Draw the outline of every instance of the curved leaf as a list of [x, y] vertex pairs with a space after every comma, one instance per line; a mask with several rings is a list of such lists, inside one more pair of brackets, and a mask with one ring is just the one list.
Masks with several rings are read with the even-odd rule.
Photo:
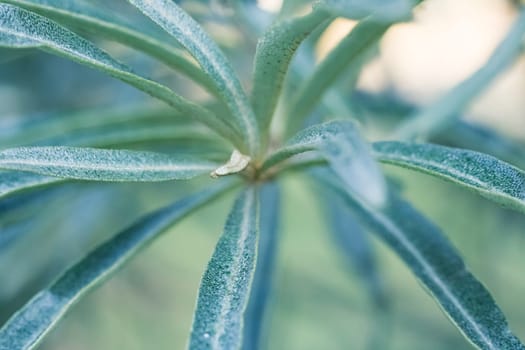
[[348, 264], [356, 273], [362, 281], [375, 305], [380, 308], [386, 308], [388, 300], [388, 294], [384, 287], [382, 278], [378, 270], [375, 253], [370, 243], [366, 233], [356, 221], [349, 209], [339, 195], [328, 193], [323, 197], [323, 207], [329, 222], [330, 228], [330, 232], [337, 250], [342, 254]]
[[38, 174], [73, 179], [101, 181], [137, 181], [141, 182], [156, 181], [163, 181], [179, 179], [187, 179], [210, 172], [218, 165], [206, 161], [185, 159], [158, 153], [121, 150], [109, 150], [89, 148], [51, 146], [49, 147], [26, 147], [14, 148], [0, 151], [0, 169], [7, 169], [33, 172]]
[[369, 146], [361, 137], [354, 123], [347, 121], [332, 121], [307, 128], [300, 132], [286, 143], [284, 147], [274, 153], [263, 163], [261, 171], [272, 172], [272, 168], [289, 158], [308, 151], [318, 151], [328, 162], [334, 171], [344, 182], [348, 190], [361, 196], [374, 205], [379, 206], [385, 201], [386, 191], [386, 183], [378, 166], [370, 154]]
[[20, 48], [36, 47], [67, 58], [82, 64], [102, 71], [135, 87], [140, 90], [165, 102], [181, 113], [198, 120], [242, 148], [242, 143], [237, 136], [226, 122], [217, 118], [212, 112], [181, 97], [165, 86], [137, 75], [126, 66], [118, 62], [102, 50], [98, 48], [91, 43], [52, 21], [26, 10], [7, 4], [0, 4], [0, 46]]
[[22, 172], [12, 171], [0, 171], [0, 198], [7, 196], [13, 193], [32, 188], [39, 187], [56, 183], [65, 181], [65, 179], [40, 175], [38, 174]]
[[522, 51], [523, 43], [523, 38], [525, 34], [525, 6], [521, 6], [521, 12], [506, 37], [494, 51], [483, 67], [482, 67], [467, 79], [457, 85], [440, 98], [420, 112], [418, 112], [398, 127], [394, 134], [394, 139], [410, 139], [417, 136], [422, 137], [427, 137], [444, 130], [452, 124], [458, 116], [458, 112], [465, 108], [470, 101], [484, 90], [503, 70], [511, 65], [519, 56]]
[[[196, 144], [201, 144], [201, 146], [207, 146], [211, 143], [217, 144], [217, 138], [201, 125], [180, 125], [169, 122], [162, 122], [152, 123], [149, 122], [145, 123], [129, 123], [122, 125], [83, 129], [58, 136], [44, 139], [34, 143], [31, 145], [56, 146], [105, 146], [129, 144], [152, 141], [167, 141], [180, 142], [184, 140], [192, 141]], [[223, 147], [226, 155], [231, 151], [230, 145], [228, 148]]]
[[328, 89], [337, 79], [343, 70], [355, 65], [359, 67], [363, 64], [362, 56], [378, 41], [390, 26], [388, 23], [379, 23], [375, 22], [371, 19], [366, 19], [359, 22], [352, 30], [328, 55], [315, 69], [312, 75], [302, 82], [288, 104], [286, 114], [289, 118], [288, 133], [295, 132], [300, 129], [304, 120], [320, 101], [324, 94]]
[[96, 34], [123, 44], [145, 53], [157, 59], [194, 80], [212, 93], [217, 94], [215, 87], [206, 74], [178, 48], [165, 42], [163, 42], [150, 35], [147, 35], [126, 25], [106, 19], [95, 11], [90, 11], [86, 4], [79, 5], [76, 1], [52, 0], [1, 0], [0, 2], [9, 3], [29, 10], [54, 20], [66, 26]]
[[500, 134], [494, 130], [481, 125], [459, 120], [456, 123], [444, 132], [438, 134], [435, 138], [439, 144], [445, 144], [452, 145], [453, 147], [470, 149], [478, 152], [485, 153], [517, 166], [521, 168], [525, 168], [525, 146], [524, 144], [508, 138]]
[[487, 290], [467, 269], [461, 257], [438, 228], [422, 216], [408, 204], [391, 193], [388, 202], [382, 209], [374, 209], [364, 202], [341, 191], [341, 186], [335, 182], [331, 176], [324, 173], [318, 173], [316, 179], [331, 189], [343, 195], [347, 204], [352, 207], [355, 214], [377, 234], [405, 263], [428, 290], [451, 320], [477, 348], [485, 350], [523, 350], [525, 347], [509, 329], [506, 319]]
[[258, 211], [257, 196], [254, 188], [249, 188], [238, 197], [230, 213], [225, 226], [224, 232], [219, 241], [202, 279], [189, 344], [189, 348], [193, 350], [208, 349], [238, 349], [241, 344], [243, 321], [243, 314], [247, 306], [248, 298], [255, 268], [258, 230]]
[[273, 272], [275, 263], [280, 215], [280, 191], [277, 183], [272, 182], [261, 187], [260, 194], [260, 230], [258, 247], [256, 268], [248, 304], [245, 312], [244, 319], [243, 340], [242, 349], [247, 350], [256, 350], [262, 347], [261, 338], [265, 329], [265, 323], [267, 314], [266, 310], [273, 284]]
[[174, 125], [179, 125], [185, 127], [194, 122], [180, 115], [173, 109], [167, 106], [163, 107], [143, 105], [137, 105], [126, 107], [92, 109], [88, 111], [81, 111], [77, 112], [53, 114], [49, 116], [34, 118], [24, 117], [18, 118], [16, 122], [1, 128], [0, 131], [0, 147], [4, 148], [8, 147], [33, 145], [48, 139], [59, 137], [63, 137], [68, 134], [93, 128], [117, 127], [140, 122], [148, 122], [155, 124], [159, 122], [170, 123]]
[[175, 37], [190, 53], [200, 64], [203, 69], [215, 83], [219, 92], [230, 109], [235, 120], [235, 125], [247, 141], [251, 155], [258, 153], [259, 141], [259, 132], [256, 119], [245, 93], [230, 63], [215, 43], [195, 20], [171, 0], [127, 0], [154, 21], [167, 32]]
[[281, 88], [291, 60], [295, 52], [303, 40], [316, 28], [323, 22], [331, 18], [325, 11], [315, 10], [310, 13], [302, 17], [286, 20], [282, 22], [278, 22], [265, 32], [258, 42], [254, 64], [254, 73], [252, 97], [252, 104], [261, 129], [265, 130], [269, 125], [280, 94]]
[[0, 350], [25, 350], [34, 349], [72, 306], [89, 291], [107, 279], [120, 267], [172, 225], [199, 207], [207, 203], [230, 187], [232, 183], [228, 181], [204, 191], [183, 199], [169, 206], [154, 212], [143, 218], [105, 243], [99, 246], [84, 258], [70, 268], [49, 287], [41, 291], [34, 297], [7, 322], [0, 330]]
[[472, 151], [429, 144], [417, 144], [397, 142], [380, 142], [373, 144], [373, 153], [379, 161], [420, 171], [461, 185], [474, 191], [487, 198], [525, 213], [525, 173], [511, 165], [485, 154]]

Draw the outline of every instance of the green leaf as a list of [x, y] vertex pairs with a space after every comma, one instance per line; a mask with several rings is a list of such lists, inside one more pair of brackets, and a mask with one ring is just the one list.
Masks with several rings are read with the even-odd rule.
[[145, 53], [159, 60], [195, 81], [212, 93], [217, 94], [215, 87], [206, 74], [178, 48], [135, 29], [128, 25], [107, 19], [98, 11], [85, 3], [81, 4], [75, 1], [53, 0], [0, 0], [0, 2], [12, 4], [29, 10], [56, 21], [64, 26], [98, 35], [123, 44]]
[[[217, 144], [217, 138], [201, 125], [180, 125], [172, 123], [163, 122], [151, 123], [147, 122], [145, 123], [130, 123], [118, 126], [83, 129], [66, 134], [41, 140], [33, 144], [49, 146], [62, 145], [67, 146], [71, 145], [78, 146], [107, 146], [129, 144], [153, 141], [164, 141], [181, 142], [185, 140], [189, 142], [193, 142], [198, 149], [198, 146], [203, 147], [213, 143]], [[231, 150], [231, 146], [227, 147], [223, 147], [225, 158]]]
[[330, 226], [330, 231], [335, 247], [343, 256], [348, 264], [356, 273], [362, 281], [375, 305], [380, 308], [386, 308], [388, 301], [388, 294], [384, 287], [383, 281], [377, 267], [376, 257], [367, 235], [356, 221], [351, 212], [344, 202], [340, 195], [329, 193], [325, 193], [322, 203], [324, 210]]
[[181, 113], [198, 120], [242, 148], [242, 143], [237, 136], [226, 122], [217, 118], [212, 112], [181, 97], [165, 86], [137, 75], [126, 66], [118, 62], [106, 53], [89, 42], [54, 22], [31, 12], [6, 4], [0, 4], [0, 46], [19, 48], [35, 47], [67, 58], [82, 64], [102, 71], [135, 87], [140, 90], [165, 102]]
[[391, 193], [387, 204], [381, 209], [373, 208], [364, 202], [341, 191], [341, 186], [325, 173], [318, 173], [316, 179], [324, 184], [330, 189], [344, 195], [346, 203], [352, 208], [354, 213], [373, 231], [400, 257], [436, 300], [450, 319], [477, 348], [485, 350], [524, 350], [525, 346], [510, 331], [505, 317], [483, 285], [468, 271], [461, 257], [438, 228], [422, 216], [408, 204]]
[[262, 37], [258, 41], [254, 65], [254, 83], [252, 94], [252, 104], [260, 126], [261, 130], [266, 130], [270, 124], [273, 113], [280, 95], [281, 88], [291, 60], [295, 52], [304, 39], [316, 28], [325, 21], [331, 20], [331, 18], [325, 11], [315, 10], [304, 16], [278, 22], [266, 31]]
[[521, 168], [525, 168], [525, 145], [517, 141], [508, 138], [500, 134], [494, 130], [485, 126], [459, 120], [445, 132], [438, 134], [435, 138], [439, 144], [447, 144], [459, 148], [464, 148], [483, 153], [489, 154], [495, 157], [517, 166]]
[[19, 118], [20, 121], [7, 126], [0, 129], [0, 145], [2, 148], [26, 145], [33, 145], [54, 138], [64, 137], [66, 135], [77, 132], [97, 128], [103, 129], [108, 128], [124, 127], [127, 125], [141, 122], [155, 124], [159, 122], [168, 123], [186, 128], [192, 121], [180, 115], [174, 110], [166, 106], [161, 107], [144, 105], [137, 105], [125, 107], [93, 109], [87, 111], [73, 112], [61, 114], [56, 114], [38, 119], [32, 118]]
[[246, 309], [256, 263], [256, 257], [258, 229], [258, 211], [257, 196], [255, 188], [248, 188], [237, 199], [230, 213], [225, 226], [224, 232], [219, 241], [202, 279], [188, 348], [192, 350], [209, 349], [238, 349], [241, 345], [243, 322], [243, 315]]
[[230, 63], [217, 45], [206, 33], [196, 21], [171, 0], [127, 0], [154, 21], [167, 32], [175, 37], [190, 53], [200, 64], [203, 69], [215, 83], [225, 102], [231, 110], [237, 130], [241, 132], [248, 144], [251, 156], [257, 154], [259, 145], [259, 132], [256, 119], [247, 97]]
[[429, 106], [424, 109], [420, 112], [415, 113], [411, 118], [401, 124], [394, 133], [394, 139], [411, 139], [415, 137], [420, 137], [425, 138], [446, 129], [455, 121], [458, 116], [458, 112], [465, 108], [471, 100], [485, 90], [494, 79], [517, 59], [522, 51], [523, 43], [523, 39], [525, 32], [525, 6], [521, 6], [521, 11], [514, 24], [509, 31], [506, 37], [494, 51], [483, 67], [482, 67], [467, 79], [457, 85]]
[[227, 181], [206, 190], [185, 198], [169, 206], [151, 213], [94, 250], [84, 258], [70, 268], [49, 287], [41, 291], [34, 297], [7, 322], [0, 331], [0, 350], [23, 350], [34, 349], [72, 306], [89, 291], [107, 279], [120, 267], [172, 225], [199, 207], [207, 203], [231, 186], [231, 182]]
[[381, 206], [386, 194], [386, 184], [380, 169], [370, 154], [369, 146], [361, 137], [359, 132], [354, 123], [347, 121], [332, 121], [310, 127], [300, 132], [286, 143], [284, 147], [269, 156], [262, 166], [262, 171], [273, 172], [279, 164], [291, 157], [310, 151], [318, 151], [323, 158], [327, 160], [333, 170], [345, 183], [347, 190], [355, 193], [374, 205]]
[[262, 347], [261, 338], [264, 334], [267, 317], [266, 311], [273, 284], [274, 269], [277, 250], [277, 245], [280, 216], [280, 191], [276, 182], [270, 182], [261, 187], [260, 194], [260, 230], [258, 247], [256, 268], [248, 304], [244, 316], [243, 342], [242, 349], [247, 350], [256, 350]]
[[102, 181], [137, 181], [142, 182], [187, 179], [210, 172], [218, 165], [206, 161], [187, 159], [158, 153], [121, 150], [108, 150], [100, 149], [57, 146], [55, 147], [24, 147], [8, 149], [0, 151], [0, 169], [7, 169], [33, 172], [39, 174], [71, 179]]
[[65, 181], [63, 179], [59, 178], [40, 175], [38, 174], [22, 172], [12, 171], [0, 171], [0, 198], [2, 198], [17, 192], [31, 188], [54, 184]]
[[414, 4], [413, 1], [407, 0], [350, 0], [321, 0], [315, 5], [331, 12], [335, 15], [346, 17], [350, 19], [358, 20], [369, 17], [377, 22], [393, 22], [411, 19], [411, 11]]
[[328, 89], [338, 78], [344, 70], [351, 68], [355, 70], [363, 64], [362, 56], [366, 54], [379, 40], [390, 26], [388, 23], [378, 23], [370, 19], [366, 19], [359, 22], [352, 30], [328, 55], [316, 68], [311, 76], [302, 82], [288, 104], [286, 115], [289, 117], [288, 134], [295, 132], [300, 129], [304, 120], [320, 101], [324, 94]]
[[173, 141], [177, 146], [184, 141], [193, 142], [195, 149], [205, 147], [212, 146], [223, 153], [222, 161], [227, 153], [231, 152], [231, 148], [207, 128], [175, 113], [171, 108], [155, 108], [143, 106], [138, 106], [131, 108], [125, 108], [94, 110], [61, 115], [54, 115], [36, 120], [28, 118], [3, 128], [0, 132], [0, 148], [19, 146], [53, 146], [57, 145], [76, 146], [92, 146], [103, 147], [152, 141]]
[[474, 191], [487, 198], [525, 213], [525, 173], [516, 167], [485, 154], [472, 151], [429, 144], [419, 144], [396, 142], [381, 142], [373, 144], [373, 154], [379, 161], [420, 171], [455, 183]]

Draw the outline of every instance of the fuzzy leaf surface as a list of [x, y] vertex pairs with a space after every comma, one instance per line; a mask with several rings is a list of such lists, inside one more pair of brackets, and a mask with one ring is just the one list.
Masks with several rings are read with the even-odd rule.
[[51, 285], [37, 294], [8, 321], [0, 330], [0, 350], [25, 350], [34, 349], [73, 305], [78, 301], [89, 291], [106, 280], [119, 268], [172, 225], [194, 210], [208, 202], [231, 186], [231, 182], [227, 181], [197, 194], [185, 198], [169, 206], [151, 213], [98, 247], [70, 268]]
[[469, 341], [478, 348], [484, 350], [523, 350], [525, 347], [509, 328], [505, 317], [486, 288], [469, 272], [459, 254], [443, 234], [440, 229], [430, 222], [409, 205], [394, 194], [390, 192], [388, 202], [380, 209], [374, 208], [358, 198], [341, 191], [341, 186], [328, 174], [323, 172], [316, 175], [316, 179], [335, 192], [345, 194], [345, 200], [358, 218], [381, 238], [401, 259], [426, 288], [450, 319]]
[[511, 165], [489, 155], [473, 151], [453, 148], [431, 144], [421, 144], [397, 142], [379, 142], [373, 144], [373, 154], [381, 162], [415, 170], [453, 182], [474, 191], [487, 198], [525, 213], [525, 172]]
[[169, 0], [127, 0], [179, 41], [199, 63], [203, 69], [215, 83], [219, 92], [230, 109], [234, 120], [233, 124], [242, 134], [252, 155], [257, 153], [259, 145], [259, 132], [255, 115], [250, 105], [248, 98], [243, 90], [239, 80], [236, 75], [231, 64], [216, 44], [196, 21], [173, 1]]
[[294, 54], [301, 43], [310, 33], [322, 23], [331, 17], [323, 10], [315, 10], [310, 13], [302, 17], [295, 18], [278, 22], [266, 31], [262, 37], [258, 41], [254, 65], [254, 85], [252, 93], [252, 103], [260, 126], [264, 131], [269, 125], [280, 94], [283, 82]]
[[165, 102], [181, 113], [198, 120], [228, 139], [240, 145], [241, 143], [238, 137], [227, 123], [219, 119], [210, 111], [183, 98], [167, 87], [158, 83], [135, 74], [130, 68], [115, 60], [104, 51], [98, 48], [93, 44], [54, 22], [46, 18], [26, 10], [7, 4], [0, 4], [0, 46], [15, 48], [39, 48], [57, 55], [62, 56], [87, 66], [104, 72], [135, 87], [144, 92]]
[[202, 279], [188, 348], [192, 350], [211, 349], [239, 349], [242, 343], [243, 321], [244, 313], [247, 306], [255, 268], [256, 259], [258, 228], [258, 200], [255, 188], [247, 188], [237, 199], [228, 217], [223, 234], [220, 238]]
[[133, 28], [130, 24], [126, 24], [104, 15], [99, 10], [84, 2], [57, 0], [0, 0], [0, 2], [16, 5], [57, 21], [65, 26], [95, 34], [123, 44], [148, 54], [187, 76], [200, 84], [212, 93], [216, 93], [214, 86], [200, 68], [177, 47]]
[[135, 181], [142, 182], [187, 179], [210, 172], [218, 165], [207, 161], [187, 159], [158, 153], [122, 150], [110, 150], [62, 146], [52, 146], [48, 147], [24, 147], [8, 149], [0, 151], [0, 169], [25, 171], [62, 178], [98, 181]]
[[260, 230], [257, 257], [257, 262], [248, 305], [244, 317], [243, 342], [242, 349], [247, 350], [256, 350], [261, 348], [265, 331], [268, 303], [271, 293], [273, 285], [275, 260], [276, 259], [281, 205], [280, 190], [277, 183], [271, 182], [261, 187], [260, 194]]
[[370, 153], [369, 145], [362, 138], [355, 124], [349, 121], [332, 121], [310, 127], [300, 132], [292, 138], [280, 149], [270, 156], [262, 166], [262, 170], [267, 170], [292, 157], [310, 151], [317, 151], [330, 165], [334, 171], [343, 181], [349, 190], [359, 195], [375, 205], [380, 206], [385, 199], [386, 193], [386, 183], [381, 171]]

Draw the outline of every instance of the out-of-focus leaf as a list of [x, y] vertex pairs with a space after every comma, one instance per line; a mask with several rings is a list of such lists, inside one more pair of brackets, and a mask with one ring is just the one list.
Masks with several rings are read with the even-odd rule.
[[256, 263], [256, 257], [258, 229], [258, 202], [255, 188], [248, 188], [237, 199], [226, 222], [224, 232], [219, 241], [202, 279], [189, 344], [189, 348], [193, 350], [208, 349], [238, 349], [241, 345], [244, 312], [247, 306]]
[[42, 140], [33, 144], [34, 145], [57, 146], [62, 145], [67, 146], [71, 145], [78, 146], [107, 146], [129, 144], [152, 141], [176, 141], [180, 142], [186, 140], [196, 143], [196, 148], [198, 148], [200, 142], [204, 146], [210, 143], [217, 142], [217, 138], [205, 128], [200, 125], [179, 125], [171, 123], [161, 122], [163, 123], [131, 123], [117, 126], [85, 129]]
[[230, 109], [234, 120], [232, 124], [244, 137], [251, 155], [257, 154], [259, 145], [259, 132], [256, 119], [247, 97], [230, 63], [216, 44], [193, 18], [172, 1], [168, 0], [127, 0], [178, 40], [200, 64], [202, 68], [215, 83], [219, 92]]
[[379, 161], [423, 172], [455, 183], [474, 191], [487, 198], [525, 213], [525, 173], [516, 167], [485, 154], [472, 151], [429, 144], [419, 144], [396, 142], [379, 142], [373, 144], [373, 154]]
[[[525, 146], [523, 143], [505, 136], [490, 128], [473, 122], [461, 120], [461, 116], [457, 116], [455, 122], [447, 129], [433, 136], [429, 142], [447, 145], [454, 147], [467, 149], [491, 155], [521, 168], [525, 168]], [[353, 108], [357, 108], [356, 113], [369, 116], [374, 119], [373, 121], [381, 125], [386, 125], [396, 124], [413, 114], [416, 108], [388, 92], [384, 94], [374, 94], [362, 91], [355, 91], [349, 101]]]
[[495, 131], [489, 128], [479, 125], [458, 120], [457, 122], [444, 132], [435, 135], [434, 139], [439, 143], [445, 143], [460, 148], [464, 148], [488, 154], [517, 166], [521, 168], [525, 168], [525, 145], [499, 134]]
[[273, 284], [273, 273], [276, 256], [279, 224], [280, 202], [280, 193], [278, 185], [274, 182], [261, 186], [260, 195], [260, 230], [258, 247], [256, 268], [248, 304], [244, 317], [243, 340], [242, 350], [256, 350], [262, 347], [261, 340], [265, 330], [268, 300], [269, 300]]
[[90, 67], [100, 70], [137, 88], [167, 103], [181, 113], [198, 120], [228, 139], [240, 146], [242, 143], [227, 122], [220, 119], [210, 111], [181, 97], [167, 87], [148, 79], [138, 76], [131, 69], [115, 60], [105, 52], [69, 30], [46, 18], [23, 9], [7, 4], [0, 4], [0, 45], [15, 48], [24, 48], [35, 47], [67, 58]]
[[187, 179], [207, 173], [214, 169], [217, 165], [207, 161], [197, 160], [157, 153], [123, 150], [109, 150], [89, 148], [51, 146], [49, 147], [24, 147], [8, 149], [0, 151], [0, 169], [5, 169], [34, 172], [38, 174], [73, 179], [100, 181], [137, 181], [141, 182], [174, 180], [179, 179]]
[[114, 128], [140, 122], [155, 124], [160, 122], [167, 123], [183, 127], [187, 127], [194, 122], [178, 114], [174, 109], [167, 107], [150, 106], [146, 105], [137, 105], [135, 106], [98, 109], [98, 108], [86, 111], [55, 114], [48, 116], [38, 117], [28, 117], [20, 118], [20, 121], [3, 126], [0, 130], [0, 146], [4, 148], [8, 147], [34, 145], [53, 138], [63, 137], [71, 133], [79, 132], [94, 128]]
[[450, 126], [458, 116], [459, 112], [466, 107], [471, 100], [482, 92], [503, 70], [511, 65], [517, 58], [522, 51], [523, 43], [523, 38], [525, 34], [525, 6], [522, 6], [520, 14], [504, 40], [500, 43], [486, 63], [481, 68], [468, 78], [450, 90], [443, 96], [427, 107], [420, 112], [416, 112], [411, 118], [401, 124], [394, 133], [394, 139], [409, 139], [417, 137], [421, 137], [426, 138], [442, 131]]
[[58, 183], [64, 181], [64, 179], [37, 174], [24, 172], [12, 171], [0, 171], [0, 198], [4, 197], [16, 192], [32, 188]]
[[334, 13], [334, 15], [348, 17], [346, 18], [357, 20], [369, 17], [377, 22], [392, 22], [406, 20], [411, 17], [411, 12], [414, 2], [409, 0], [396, 0], [392, 1], [378, 0], [321, 0], [315, 5]]
[[302, 125], [305, 119], [318, 103], [330, 86], [334, 83], [344, 70], [356, 65], [360, 68], [363, 63], [362, 56], [379, 40], [391, 24], [377, 23], [370, 19], [365, 19], [360, 22], [328, 55], [316, 68], [312, 74], [304, 81], [300, 85], [288, 104], [287, 108], [288, 124], [289, 134], [297, 131]]
[[89, 5], [85, 3], [80, 4], [76, 1], [52, 0], [1, 0], [0, 2], [9, 3], [29, 10], [51, 19], [55, 20], [65, 26], [99, 35], [131, 47], [147, 54], [163, 62], [197, 82], [211, 92], [216, 93], [215, 87], [208, 78], [197, 65], [185, 56], [184, 52], [178, 48], [161, 41], [123, 24], [106, 19], [98, 14], [94, 9], [90, 11]]
[[349, 121], [332, 121], [307, 128], [300, 132], [286, 143], [283, 147], [268, 157], [262, 167], [262, 171], [267, 171], [289, 158], [308, 151], [318, 151], [328, 162], [334, 171], [344, 182], [348, 190], [357, 194], [376, 206], [381, 206], [385, 200], [386, 192], [386, 183], [381, 171], [371, 155], [368, 145], [361, 137], [355, 124]]
[[209, 189], [183, 199], [165, 208], [158, 210], [139, 220], [133, 225], [98, 247], [68, 270], [49, 287], [41, 291], [11, 318], [0, 330], [0, 350], [21, 350], [34, 349], [72, 306], [86, 293], [105, 280], [120, 267], [172, 225], [199, 207], [207, 203], [231, 186], [231, 182], [227, 181]]
[[355, 215], [372, 229], [406, 264], [432, 295], [452, 321], [477, 348], [485, 350], [523, 350], [525, 347], [509, 329], [505, 317], [485, 287], [469, 272], [460, 256], [439, 229], [415, 210], [407, 203], [398, 198], [395, 194], [390, 193], [388, 202], [380, 209], [375, 209], [363, 201], [344, 192], [332, 176], [323, 172], [316, 175], [317, 180], [325, 184], [327, 188], [343, 195], [347, 204], [352, 207]]
[[363, 281], [371, 298], [375, 305], [381, 308], [385, 307], [387, 300], [387, 294], [384, 288], [383, 282], [377, 269], [376, 258], [372, 247], [366, 234], [354, 218], [351, 212], [339, 195], [329, 193], [325, 195], [323, 205], [331, 228], [330, 232], [336, 247], [341, 252], [345, 259]]
[[266, 31], [262, 37], [258, 40], [254, 66], [254, 85], [252, 93], [252, 102], [261, 130], [265, 130], [269, 125], [281, 91], [282, 84], [288, 70], [288, 67], [295, 52], [304, 39], [318, 26], [331, 18], [325, 11], [319, 10], [315, 10], [304, 16], [278, 22]]

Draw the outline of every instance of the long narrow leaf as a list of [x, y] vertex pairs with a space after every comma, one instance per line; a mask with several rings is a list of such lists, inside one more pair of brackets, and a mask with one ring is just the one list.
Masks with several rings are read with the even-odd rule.
[[238, 349], [241, 345], [243, 322], [243, 315], [246, 309], [256, 263], [257, 238], [258, 234], [258, 207], [256, 190], [250, 187], [238, 197], [228, 218], [223, 234], [219, 240], [214, 253], [203, 276], [198, 298], [189, 345], [190, 350], [213, 349]]
[[207, 203], [230, 187], [232, 183], [228, 181], [219, 185], [181, 200], [169, 206], [154, 212], [143, 218], [130, 227], [98, 247], [68, 270], [49, 287], [41, 291], [11, 318], [0, 330], [0, 350], [25, 350], [34, 349], [72, 306], [89, 291], [107, 279], [120, 267], [172, 225], [199, 207]]
[[256, 119], [247, 97], [230, 63], [215, 43], [195, 20], [171, 0], [127, 0], [178, 40], [200, 64], [203, 69], [215, 83], [225, 102], [229, 107], [235, 120], [235, 126], [244, 136], [248, 143], [249, 148], [252, 155], [258, 153], [259, 141], [259, 132]]
[[307, 128], [300, 132], [286, 143], [284, 147], [269, 156], [262, 166], [262, 171], [269, 171], [287, 159], [308, 151], [317, 151], [326, 159], [337, 175], [342, 179], [349, 190], [361, 196], [371, 203], [378, 206], [385, 200], [386, 190], [386, 185], [380, 169], [372, 157], [367, 143], [362, 139], [354, 123], [347, 121], [332, 121]]
[[[391, 193], [387, 204], [382, 209], [375, 209], [356, 197], [345, 195], [345, 200], [357, 216], [375, 232], [400, 257], [436, 300], [444, 311], [471, 343], [481, 350], [523, 350], [525, 347], [509, 329], [506, 319], [487, 290], [467, 269], [461, 257], [438, 228], [422, 216], [408, 204]], [[330, 189], [342, 194], [341, 187], [324, 172], [315, 177]]]
[[359, 68], [363, 63], [362, 56], [378, 41], [390, 26], [388, 23], [379, 23], [369, 19], [365, 19], [360, 22], [328, 55], [316, 68], [311, 76], [301, 83], [297, 91], [292, 97], [287, 106], [287, 115], [289, 119], [288, 134], [295, 132], [301, 127], [304, 120], [319, 102], [330, 86], [335, 82], [342, 72], [350, 67], [357, 65]]
[[227, 122], [220, 120], [210, 111], [183, 98], [165, 86], [137, 75], [131, 69], [115, 60], [105, 52], [86, 40], [46, 18], [23, 9], [7, 4], [0, 4], [0, 46], [4, 46], [16, 48], [24, 48], [35, 47], [67, 58], [82, 64], [102, 71], [135, 87], [140, 90], [165, 102], [181, 113], [200, 121], [231, 141], [239, 147], [243, 147], [242, 143]]
[[12, 171], [0, 171], [0, 198], [7, 196], [16, 192], [32, 188], [37, 187], [58, 183], [64, 181], [64, 179], [31, 173]]
[[257, 47], [254, 65], [254, 85], [252, 93], [252, 102], [261, 130], [266, 130], [271, 121], [272, 116], [279, 97], [284, 78], [286, 74], [291, 60], [295, 52], [303, 40], [317, 27], [323, 22], [331, 18], [325, 11], [315, 10], [307, 15], [277, 23], [267, 30], [258, 42]]
[[84, 4], [81, 6], [74, 1], [65, 2], [62, 0], [0, 0], [0, 2], [9, 3], [32, 11], [46, 17], [53, 19], [67, 27], [89, 32], [123, 44], [148, 54], [189, 77], [212, 93], [217, 94], [215, 87], [206, 74], [178, 48], [165, 42], [163, 42], [150, 35], [147, 35], [126, 25], [106, 19], [102, 16], [98, 15], [97, 11], [89, 11], [89, 7]]
[[379, 161], [420, 171], [458, 184], [474, 191], [487, 198], [525, 213], [525, 172], [507, 163], [485, 154], [472, 151], [429, 144], [417, 144], [397, 142], [380, 142], [373, 144], [373, 153]]
[[206, 161], [186, 159], [157, 153], [122, 150], [107, 150], [101, 149], [60, 146], [51, 147], [25, 147], [9, 149], [0, 151], [0, 169], [27, 171], [45, 175], [74, 179], [100, 181], [138, 181], [142, 182], [155, 181], [163, 181], [179, 179], [187, 179], [207, 173], [214, 169], [217, 165]]
[[336, 15], [356, 20], [359, 20], [370, 16], [374, 21], [381, 22], [391, 22], [403, 20], [410, 18], [413, 2], [409, 0], [396, 0], [392, 1], [376, 0], [321, 0], [315, 5], [332, 12]]
[[339, 195], [329, 193], [324, 196], [323, 206], [330, 225], [330, 232], [337, 250], [342, 254], [348, 264], [356, 273], [363, 282], [372, 300], [377, 307], [384, 308], [387, 302], [387, 295], [379, 272], [377, 268], [376, 256], [367, 236], [346, 205]]
[[394, 134], [394, 139], [410, 139], [416, 137], [427, 137], [437, 133], [445, 129], [451, 125], [458, 116], [458, 112], [465, 108], [471, 100], [482, 92], [503, 70], [511, 65], [519, 56], [522, 51], [523, 43], [523, 38], [525, 34], [525, 6], [522, 6], [518, 17], [506, 37], [494, 51], [492, 55], [485, 64], [485, 65], [468, 78], [456, 86], [432, 104], [414, 115], [408, 120], [400, 125]]
[[[57, 146], [61, 145], [68, 146], [90, 146], [103, 147], [115, 145], [121, 145], [153, 141], [166, 141], [181, 142], [185, 140], [192, 141], [196, 146], [195, 148], [208, 146], [210, 144], [218, 144], [218, 139], [205, 128], [200, 125], [179, 125], [168, 122], [160, 122], [156, 123], [130, 123], [123, 125], [84, 129], [53, 137], [40, 140], [31, 145]], [[231, 148], [231, 146], [223, 147], [226, 157]]]
[[525, 167], [525, 144], [507, 137], [486, 126], [469, 122], [458, 120], [455, 124], [444, 132], [435, 136], [437, 143], [442, 144], [452, 145], [453, 147], [470, 149], [479, 152], [488, 154], [524, 169]]
[[58, 137], [84, 130], [94, 128], [109, 128], [141, 122], [155, 124], [159, 122], [170, 123], [174, 125], [185, 127], [195, 122], [180, 115], [173, 109], [167, 106], [162, 106], [137, 105], [125, 107], [93, 109], [88, 111], [82, 111], [63, 114], [53, 114], [48, 116], [30, 117], [23, 117], [16, 119], [17, 121], [0, 128], [0, 147], [4, 148], [16, 146], [33, 145], [47, 139]]
[[280, 192], [277, 183], [268, 183], [261, 188], [260, 195], [260, 229], [256, 268], [248, 305], [244, 317], [244, 323], [243, 342], [242, 349], [247, 350], [257, 350], [264, 344], [261, 344], [262, 336], [265, 330], [268, 302], [273, 284], [273, 275], [276, 256], [279, 224], [280, 202]]

